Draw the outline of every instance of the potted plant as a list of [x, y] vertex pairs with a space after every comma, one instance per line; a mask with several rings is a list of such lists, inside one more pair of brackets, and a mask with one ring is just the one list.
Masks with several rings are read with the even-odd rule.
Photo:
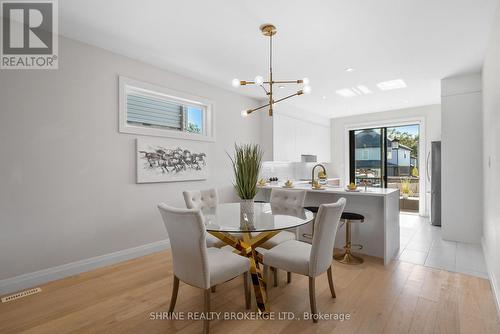
[[257, 192], [257, 184], [262, 162], [263, 152], [258, 144], [243, 144], [241, 145], [235, 144], [235, 151], [233, 157], [228, 154], [228, 155], [231, 160], [235, 178], [234, 185], [242, 204], [242, 212], [249, 214], [253, 213], [254, 198]]
[[409, 179], [407, 178], [406, 178], [402, 180], [401, 185], [401, 190], [403, 198], [406, 199], [409, 197], [410, 193], [410, 184], [411, 184]]

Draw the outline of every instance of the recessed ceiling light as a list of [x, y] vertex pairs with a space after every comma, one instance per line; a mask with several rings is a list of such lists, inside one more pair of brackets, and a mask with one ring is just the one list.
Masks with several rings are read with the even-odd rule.
[[344, 69], [346, 70], [344, 71], [348, 72], [352, 72], [356, 69], [349, 67]]
[[352, 87], [351, 90], [358, 95], [362, 95], [364, 94], [355, 87]]
[[358, 84], [357, 89], [360, 91], [364, 94], [370, 94], [373, 92], [370, 89], [363, 85], [359, 85]]
[[285, 86], [281, 85], [279, 86], [277, 86], [281, 89], [285, 88]]
[[341, 90], [337, 90], [336, 93], [337, 94], [341, 96], [349, 98], [352, 97], [356, 96], [356, 93], [354, 92], [350, 89], [339, 89]]
[[390, 90], [399, 89], [407, 87], [406, 83], [401, 79], [397, 79], [393, 80], [381, 82], [380, 82], [377, 84], [378, 88], [382, 90]]
[[351, 97], [367, 95], [372, 93], [372, 91], [367, 87], [363, 85], [359, 85], [354, 87], [341, 89], [336, 91], [337, 94], [341, 96], [349, 98]]
[[327, 99], [327, 96], [322, 96], [323, 101], [324, 100]]

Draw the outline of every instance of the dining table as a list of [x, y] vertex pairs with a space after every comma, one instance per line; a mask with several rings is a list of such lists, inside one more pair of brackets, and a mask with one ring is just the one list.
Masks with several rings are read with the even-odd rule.
[[263, 273], [260, 255], [255, 249], [282, 231], [299, 227], [312, 221], [314, 217], [312, 212], [301, 207], [282, 206], [269, 203], [249, 202], [241, 203], [222, 203], [213, 208], [206, 208], [201, 210], [207, 232], [216, 237], [226, 244], [234, 248], [234, 252], [249, 259], [250, 263], [250, 273], [257, 307], [259, 312], [269, 312], [269, 307], [266, 282]]

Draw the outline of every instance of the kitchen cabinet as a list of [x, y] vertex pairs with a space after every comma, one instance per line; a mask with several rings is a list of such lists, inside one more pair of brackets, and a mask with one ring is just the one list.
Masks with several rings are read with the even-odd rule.
[[296, 162], [301, 161], [301, 154], [317, 155], [317, 161], [330, 162], [330, 141], [331, 137], [330, 130], [330, 124], [323, 125], [282, 115], [275, 115], [273, 121], [273, 159], [276, 161], [289, 161]]

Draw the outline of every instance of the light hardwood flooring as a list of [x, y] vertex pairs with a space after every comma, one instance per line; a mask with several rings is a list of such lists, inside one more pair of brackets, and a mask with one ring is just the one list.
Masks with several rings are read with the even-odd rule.
[[[403, 262], [396, 261], [385, 267], [376, 259], [365, 256], [366, 262], [359, 266], [348, 266], [334, 263], [333, 274], [337, 296], [336, 300], [331, 298], [326, 273], [317, 278], [316, 289], [318, 310], [323, 313], [350, 313], [351, 319], [347, 321], [321, 320], [316, 325], [310, 320], [261, 320], [231, 321], [215, 320], [211, 322], [210, 333], [419, 333], [500, 333], [500, 327], [489, 283], [484, 279]], [[201, 333], [202, 322], [191, 320], [150, 320], [150, 312], [167, 312], [173, 280], [171, 254], [165, 251], [46, 284], [41, 293], [0, 305], [0, 333], [58, 333]], [[307, 277], [295, 275], [291, 284], [286, 285], [286, 275], [281, 273], [278, 287], [269, 289], [271, 311], [279, 312], [293, 312], [300, 317], [309, 310]], [[231, 311], [246, 312], [241, 277], [219, 286], [212, 296], [212, 311], [217, 312]], [[181, 283], [176, 309], [180, 312], [203, 311], [203, 291]]]

